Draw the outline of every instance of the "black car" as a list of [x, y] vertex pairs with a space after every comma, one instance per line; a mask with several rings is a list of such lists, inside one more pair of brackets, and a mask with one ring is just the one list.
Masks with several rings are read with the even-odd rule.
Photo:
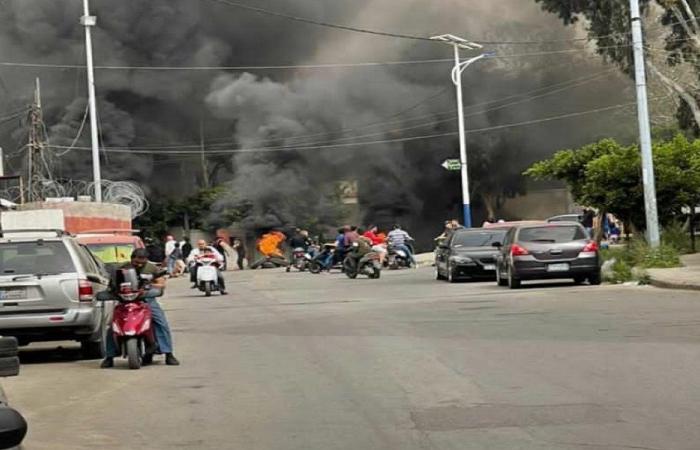
[[517, 226], [508, 231], [503, 241], [493, 244], [500, 248], [497, 259], [497, 281], [500, 286], [508, 286], [513, 289], [520, 287], [523, 280], [557, 279], [569, 278], [580, 284], [587, 280], [591, 285], [601, 284], [601, 272], [599, 250], [595, 241], [590, 240], [582, 224], [573, 222], [554, 222], [545, 224]]
[[492, 243], [503, 241], [508, 228], [474, 228], [472, 229], [460, 229], [453, 232], [447, 240], [436, 249], [435, 256], [436, 279], [454, 282], [461, 279], [494, 279], [496, 275], [496, 257], [498, 250]]

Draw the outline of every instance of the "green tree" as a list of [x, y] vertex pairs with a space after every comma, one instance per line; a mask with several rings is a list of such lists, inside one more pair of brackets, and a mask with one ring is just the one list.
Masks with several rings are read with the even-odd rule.
[[[611, 212], [624, 221], [627, 226], [631, 225], [638, 229], [643, 229], [645, 225], [644, 202], [640, 155], [637, 145], [623, 146], [609, 138], [576, 150], [565, 150], [558, 152], [549, 159], [535, 164], [524, 173], [537, 179], [558, 180], [566, 182], [578, 203], [597, 208], [604, 212]], [[654, 142], [654, 158], [659, 216], [662, 223], [668, 224], [683, 217], [685, 208], [692, 208], [700, 203], [700, 140], [690, 141], [684, 136], [679, 134], [671, 140]]]
[[[700, 11], [700, 0], [639, 0], [646, 19], [647, 69], [668, 89], [674, 92], [679, 99], [679, 105], [676, 115], [681, 127], [693, 131], [697, 137], [700, 133], [700, 94], [697, 90], [700, 86], [700, 21], [697, 16]], [[629, 1], [625, 0], [535, 0], [544, 10], [558, 15], [566, 25], [571, 25], [584, 18], [586, 22], [589, 39], [597, 45], [597, 51], [608, 60], [616, 64], [627, 74], [633, 74], [633, 56], [631, 45]]]

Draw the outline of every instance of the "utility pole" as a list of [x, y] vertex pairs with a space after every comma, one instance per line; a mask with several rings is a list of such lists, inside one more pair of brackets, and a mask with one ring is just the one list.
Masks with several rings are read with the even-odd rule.
[[35, 83], [34, 102], [31, 109], [30, 118], [30, 124], [28, 140], [28, 156], [27, 197], [29, 202], [42, 201], [42, 196], [41, 187], [44, 180], [50, 177], [43, 152], [44, 148], [43, 141], [43, 116], [41, 102], [41, 90], [39, 77]]
[[84, 13], [80, 20], [81, 25], [85, 26], [85, 40], [87, 64], [88, 98], [89, 104], [92, 150], [93, 178], [94, 183], [95, 201], [101, 204], [102, 200], [102, 190], [98, 131], [97, 120], [94, 72], [91, 33], [91, 27], [96, 26], [96, 16], [90, 16], [88, 0], [83, 0], [83, 5]]
[[653, 159], [649, 114], [648, 109], [647, 91], [645, 67], [645, 60], [639, 2], [638, 0], [630, 0], [631, 22], [634, 53], [635, 73], [638, 109], [639, 136], [641, 153], [647, 232], [647, 238], [651, 247], [658, 247], [660, 243], [660, 236], [658, 218]]
[[203, 188], [209, 188], [210, 185], [209, 182], [208, 166], [206, 157], [205, 156], [204, 131], [203, 119], [200, 119], [200, 152], [202, 175], [202, 180]]
[[431, 37], [431, 39], [449, 44], [453, 47], [454, 52], [455, 64], [452, 73], [452, 81], [456, 88], [459, 126], [460, 162], [461, 179], [462, 183], [463, 213], [464, 228], [472, 228], [472, 220], [468, 174], [465, 124], [463, 106], [462, 79], [462, 74], [465, 69], [473, 63], [479, 60], [492, 55], [491, 53], [485, 53], [462, 62], [460, 60], [460, 49], [472, 50], [482, 48], [481, 45], [453, 35], [447, 34]]

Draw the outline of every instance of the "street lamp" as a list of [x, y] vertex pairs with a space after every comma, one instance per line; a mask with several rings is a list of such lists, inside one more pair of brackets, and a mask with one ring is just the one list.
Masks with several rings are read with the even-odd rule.
[[440, 41], [453, 46], [455, 58], [455, 65], [451, 74], [452, 80], [456, 87], [457, 95], [459, 127], [460, 151], [460, 157], [463, 205], [464, 225], [467, 229], [472, 227], [472, 221], [468, 177], [465, 128], [462, 93], [462, 85], [461, 80], [462, 74], [467, 67], [479, 60], [493, 55], [493, 53], [485, 53], [462, 62], [460, 60], [460, 49], [470, 50], [481, 49], [481, 45], [450, 34], [431, 37], [432, 40]]

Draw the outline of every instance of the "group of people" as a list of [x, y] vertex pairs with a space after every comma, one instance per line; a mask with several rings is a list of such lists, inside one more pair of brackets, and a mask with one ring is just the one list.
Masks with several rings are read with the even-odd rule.
[[215, 250], [221, 259], [220, 269], [227, 270], [228, 260], [228, 255], [235, 252], [236, 256], [236, 262], [239, 269], [243, 271], [246, 254], [245, 246], [242, 240], [238, 238], [233, 238], [228, 242], [225, 238], [218, 237], [210, 243], [203, 240], [199, 240], [195, 248], [191, 243], [190, 238], [185, 236], [182, 240], [178, 241], [171, 235], [167, 235], [161, 256], [159, 249], [149, 248], [149, 260], [156, 262], [163, 262], [167, 270], [170, 277], [178, 277], [189, 271], [189, 266], [191, 265], [193, 252], [196, 252], [202, 242], [207, 246]]
[[381, 232], [377, 225], [370, 225], [365, 229], [355, 226], [347, 225], [339, 229], [335, 241], [336, 253], [341, 257], [351, 249], [354, 243], [364, 247], [364, 253], [371, 251], [375, 252], [379, 255], [380, 263], [383, 263], [388, 253], [390, 246], [396, 250], [405, 252], [409, 259], [412, 266], [416, 266], [413, 248], [410, 243], [414, 240], [410, 235], [397, 224], [387, 233]]

